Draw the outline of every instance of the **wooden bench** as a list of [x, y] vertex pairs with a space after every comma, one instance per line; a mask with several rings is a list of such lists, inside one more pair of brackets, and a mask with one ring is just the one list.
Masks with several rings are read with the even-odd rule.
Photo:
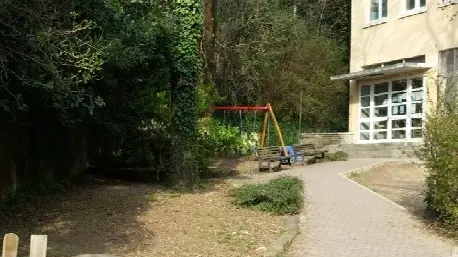
[[[284, 160], [288, 158], [289, 157], [281, 156], [281, 155], [279, 146], [271, 146], [273, 147], [268, 147], [258, 148], [257, 152], [258, 156], [258, 168], [260, 171], [264, 169], [268, 169], [270, 173], [271, 172], [280, 170], [282, 164], [282, 160]], [[278, 165], [276, 165], [272, 167], [271, 164], [273, 162], [278, 162]]]
[[317, 159], [322, 160], [324, 160], [325, 154], [326, 152], [327, 154], [328, 150], [317, 150], [314, 144], [298, 144], [293, 146], [297, 155], [301, 155], [305, 157], [305, 156], [309, 156], [313, 157], [313, 161], [316, 162]]

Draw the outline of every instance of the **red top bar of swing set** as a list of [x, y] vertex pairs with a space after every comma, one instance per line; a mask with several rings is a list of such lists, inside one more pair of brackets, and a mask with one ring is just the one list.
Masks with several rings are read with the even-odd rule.
[[[214, 110], [221, 110], [232, 111], [253, 110], [259, 110], [268, 111], [271, 113], [279, 138], [281, 142], [281, 146], [283, 149], [286, 157], [290, 157], [283, 141], [283, 140], [279, 125], [278, 124], [273, 113], [270, 103], [266, 103], [268, 104], [265, 106], [215, 106], [211, 108]], [[265, 120], [264, 123], [260, 145], [263, 147], [265, 134], [266, 132], [266, 127], [267, 123], [265, 122], [268, 120]]]
[[221, 110], [232, 111], [249, 110], [251, 111], [256, 110], [260, 110], [267, 111], [269, 107], [268, 105], [266, 106], [215, 106], [211, 108], [214, 110]]

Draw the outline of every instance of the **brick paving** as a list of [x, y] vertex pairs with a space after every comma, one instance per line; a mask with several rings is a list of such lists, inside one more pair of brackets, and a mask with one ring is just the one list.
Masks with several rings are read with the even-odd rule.
[[409, 214], [388, 202], [340, 176], [338, 174], [378, 162], [373, 160], [352, 160], [345, 162], [335, 162], [313, 165], [278, 173], [300, 176], [305, 181], [306, 189], [306, 207], [301, 218], [301, 234], [296, 239], [292, 246], [288, 256], [299, 257], [389, 257], [395, 256], [404, 257], [433, 257], [452, 256], [452, 242], [441, 238], [426, 230], [424, 225]]

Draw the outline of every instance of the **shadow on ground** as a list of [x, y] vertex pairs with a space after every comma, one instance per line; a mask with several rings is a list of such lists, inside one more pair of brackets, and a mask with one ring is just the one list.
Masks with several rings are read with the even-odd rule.
[[48, 234], [48, 257], [57, 257], [73, 256], [86, 253], [97, 254], [108, 253], [118, 255], [123, 252], [135, 251], [135, 249], [122, 249], [126, 247], [132, 247], [146, 243], [153, 243], [146, 236], [151, 235], [151, 231], [145, 231], [137, 220], [137, 217], [147, 210], [150, 196], [154, 193], [155, 187], [151, 185], [123, 182], [92, 177], [84, 184], [69, 190], [62, 194], [43, 197], [31, 205], [23, 206], [22, 210], [6, 214], [4, 219], [0, 225], [0, 234], [15, 233], [19, 235], [20, 241], [20, 256], [27, 256], [30, 234]]
[[[257, 173], [256, 161], [226, 158], [218, 160], [206, 175], [196, 193], [200, 193], [196, 197], [186, 196], [180, 201], [158, 200], [156, 192], [163, 194], [169, 190], [160, 189], [153, 184], [149, 184], [108, 179], [98, 176], [88, 176], [84, 183], [76, 185], [62, 193], [41, 197], [31, 204], [25, 204], [5, 213], [1, 213], [0, 234], [15, 233], [20, 236], [20, 256], [27, 256], [30, 235], [37, 234], [43, 234], [48, 235], [48, 257], [71, 257], [82, 254], [110, 254], [120, 256], [141, 256], [148, 252], [155, 256], [161, 256], [160, 249], [174, 249], [169, 243], [175, 240], [173, 236], [169, 239], [169, 235], [177, 235], [186, 232], [174, 230], [182, 222], [173, 219], [178, 214], [175, 209], [169, 209], [185, 200], [194, 201], [197, 209], [186, 209], [187, 204], [183, 204], [182, 216], [194, 220], [202, 215], [201, 223], [210, 222], [216, 217], [225, 220], [229, 220], [226, 215], [233, 215], [233, 222], [239, 222], [241, 227], [246, 228], [247, 217], [239, 219], [234, 214], [258, 217], [249, 211], [238, 210], [229, 203], [222, 203], [218, 201], [223, 198], [227, 200], [223, 194], [213, 190], [229, 178], [233, 180], [251, 180], [250, 174]], [[205, 212], [196, 216], [192, 213], [212, 207], [211, 211], [223, 213], [211, 213], [215, 217], [208, 219]], [[262, 230], [254, 223], [252, 234]], [[168, 200], [181, 193], [171, 191]], [[212, 201], [212, 198], [219, 199], [210, 206], [208, 201]], [[177, 242], [174, 245], [186, 246]], [[266, 221], [273, 219], [266, 216]], [[232, 227], [226, 223], [225, 227]], [[224, 247], [221, 251], [228, 251]], [[181, 236], [187, 239], [187, 235]], [[162, 231], [157, 230], [162, 227]]]
[[222, 179], [226, 178], [237, 179], [250, 179], [250, 175], [258, 173], [257, 166], [257, 161], [252, 158], [228, 158], [215, 158], [212, 165], [205, 172], [201, 173], [201, 177], [205, 179]]

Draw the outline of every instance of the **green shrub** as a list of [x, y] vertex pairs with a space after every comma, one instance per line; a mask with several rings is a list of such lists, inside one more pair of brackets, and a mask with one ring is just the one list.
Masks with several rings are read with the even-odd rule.
[[[458, 227], [458, 131], [458, 108], [449, 102], [440, 100], [435, 111], [428, 116], [426, 121], [424, 133], [424, 144], [422, 150], [422, 157], [424, 158], [428, 173], [426, 181], [427, 188], [425, 200], [429, 209], [438, 215], [439, 219], [445, 223], [454, 227]], [[439, 99], [445, 99], [445, 97], [439, 97]]]
[[303, 185], [300, 179], [294, 177], [284, 176], [286, 177], [281, 177], [264, 184], [249, 185], [245, 185], [237, 189], [235, 193], [235, 204], [249, 208], [270, 212], [277, 214], [297, 214], [302, 206], [303, 194], [302, 196], [303, 189]]
[[334, 153], [331, 153], [325, 154], [325, 161], [344, 161], [348, 160], [348, 154], [342, 151], [338, 151]]
[[207, 118], [199, 119], [199, 131], [201, 143], [204, 145], [209, 154], [226, 155], [242, 155], [253, 154], [258, 146], [259, 136], [257, 133], [250, 133], [244, 132], [240, 133], [239, 128], [231, 126], [225, 126], [215, 119]]
[[348, 176], [348, 178], [353, 179], [351, 180], [356, 180], [360, 178], [361, 178], [361, 173], [356, 171], [351, 172]]
[[[240, 135], [240, 124], [242, 124], [242, 134], [245, 134], [250, 140], [254, 140], [256, 147], [259, 142], [259, 136], [262, 132], [264, 116], [264, 113], [260, 113], [246, 112], [242, 113], [242, 122], [240, 122], [240, 115], [236, 112], [228, 112], [225, 114], [226, 118], [220, 116], [222, 116], [221, 112], [215, 112], [214, 115], [215, 120], [218, 120], [220, 124], [226, 124], [226, 126], [234, 128]], [[300, 135], [298, 132], [298, 121], [291, 119], [281, 119], [281, 117], [277, 117], [277, 120], [280, 127], [285, 145], [291, 145], [299, 143]], [[269, 119], [268, 128], [265, 143], [266, 146], [280, 146], [280, 142], [274, 125], [271, 119]]]

